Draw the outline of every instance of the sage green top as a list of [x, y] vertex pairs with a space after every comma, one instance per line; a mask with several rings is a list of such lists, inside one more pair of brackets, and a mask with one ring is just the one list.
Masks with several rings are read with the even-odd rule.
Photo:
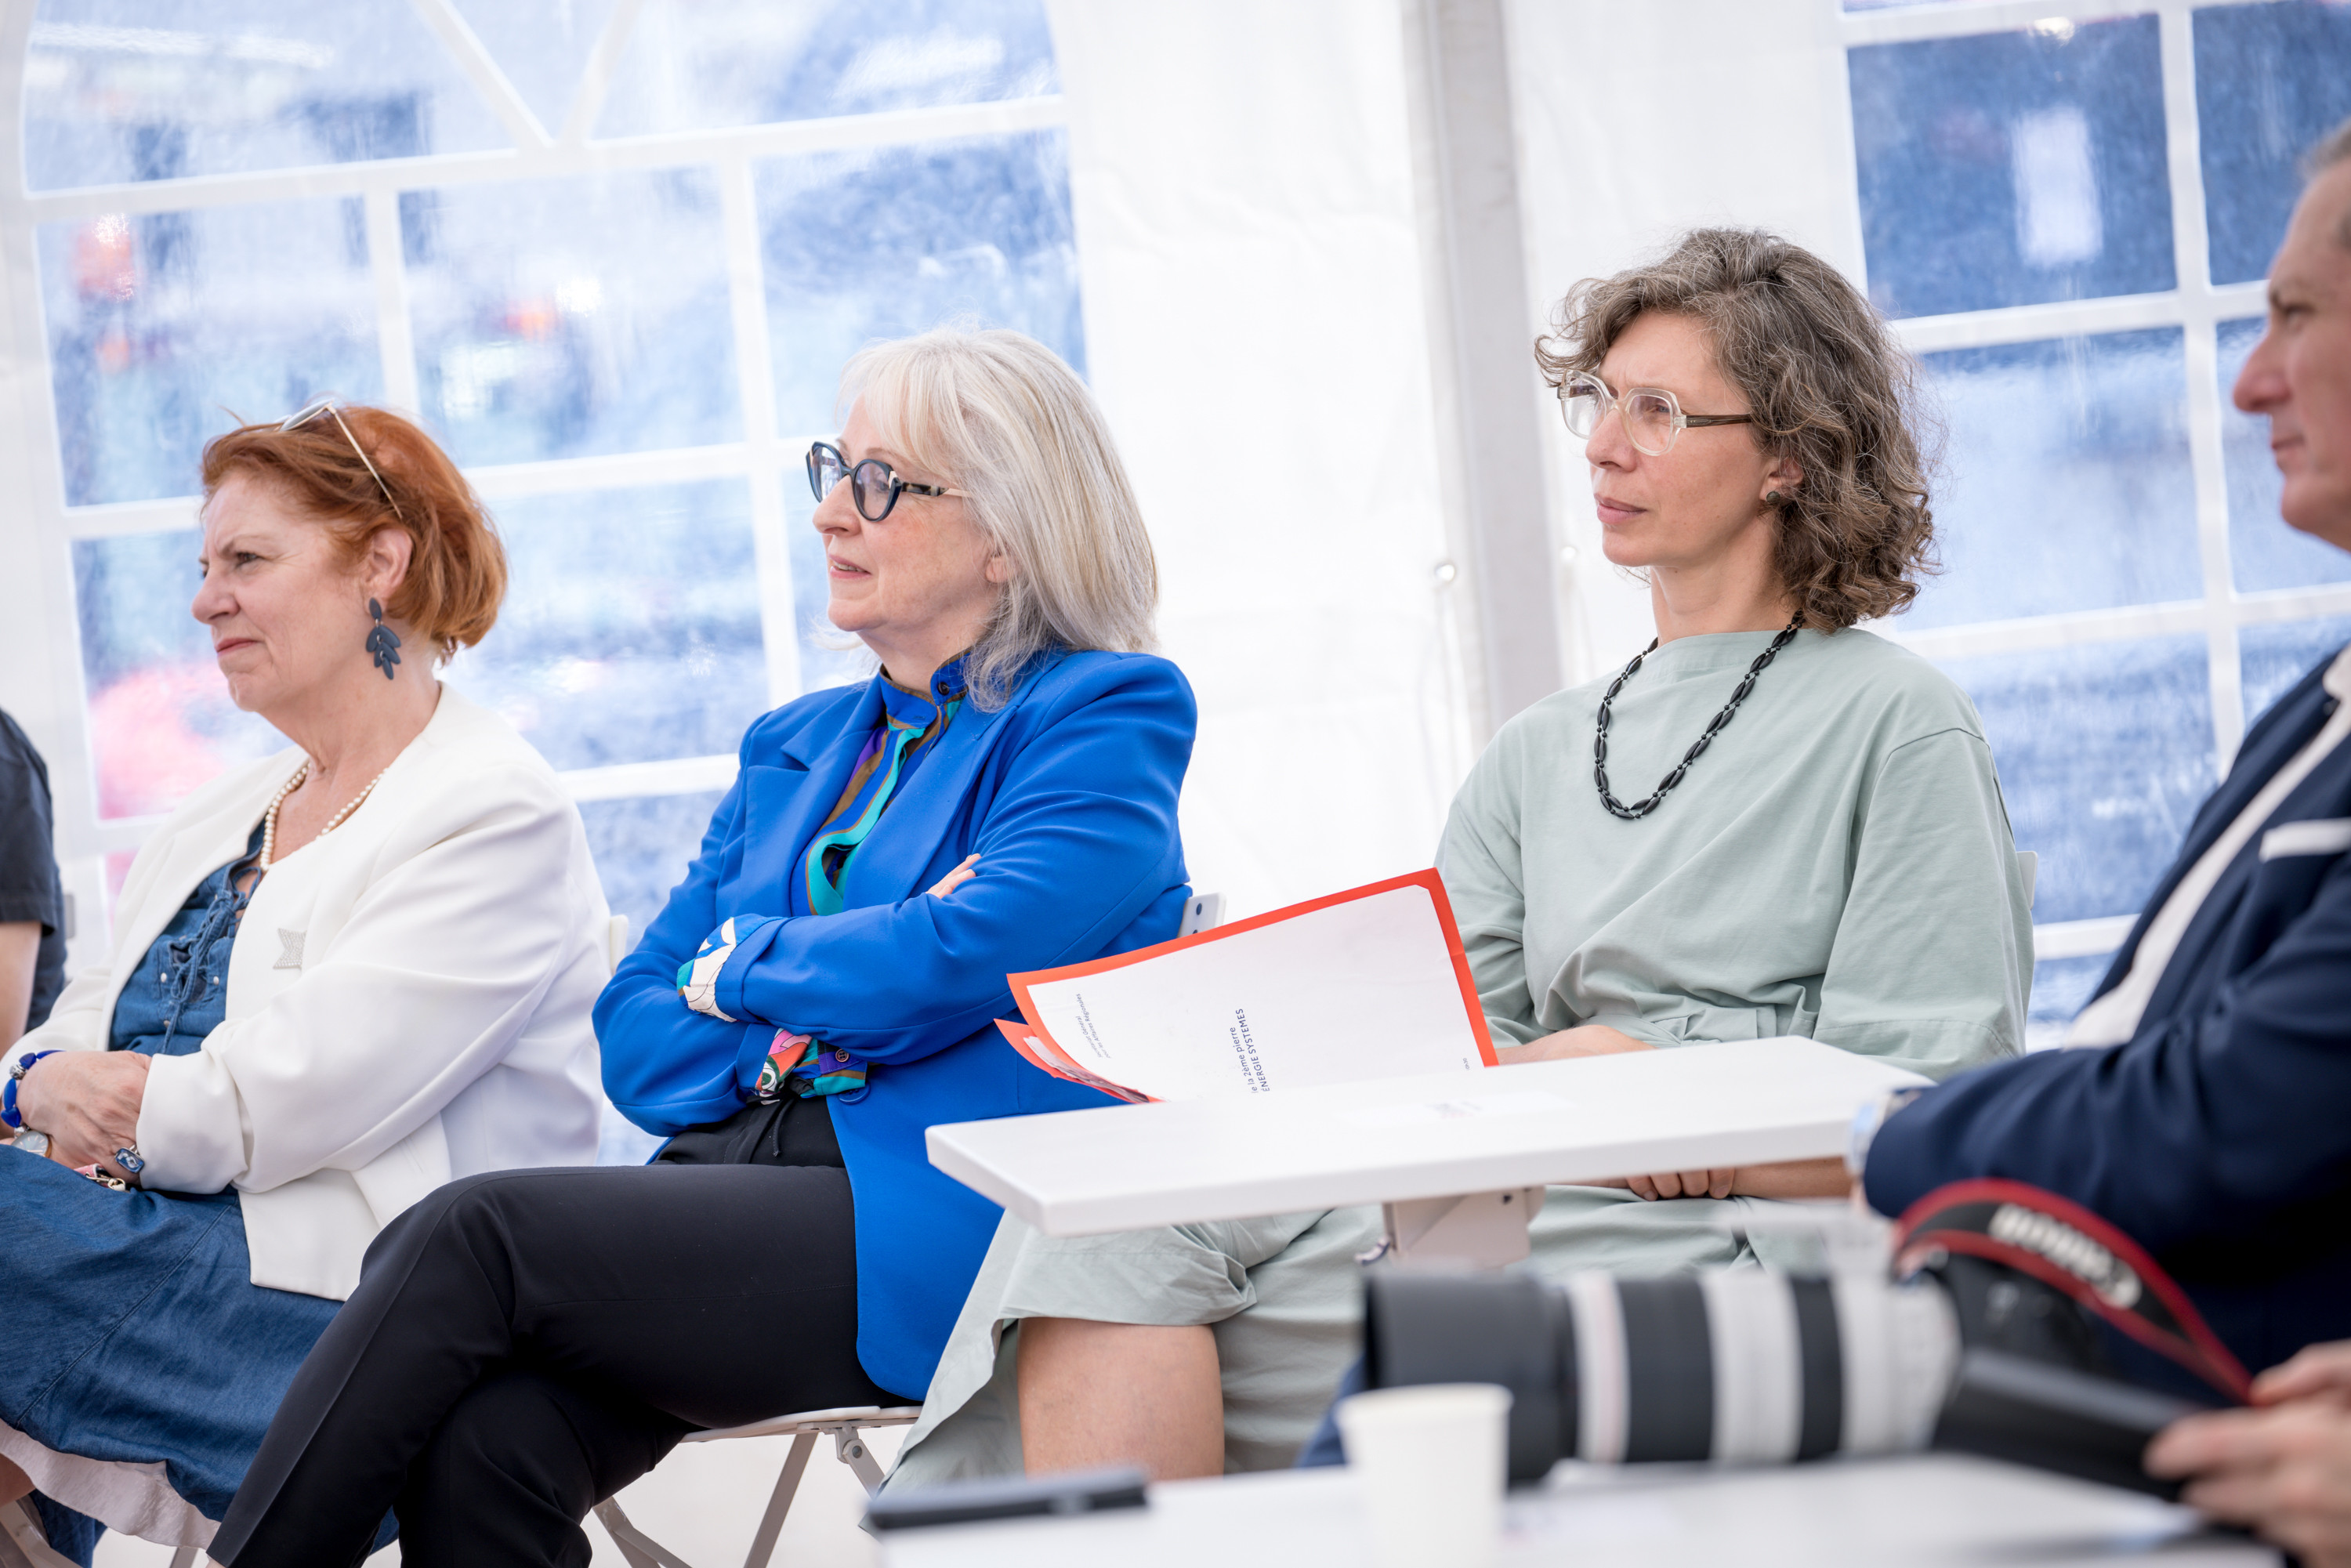
[[[1498, 1047], [1582, 1024], [1603, 1023], [1656, 1047], [1801, 1034], [1939, 1077], [2022, 1051], [2032, 959], [2029, 905], [1989, 747], [1968, 696], [1925, 660], [1865, 631], [1800, 633], [1762, 673], [1740, 711], [1653, 813], [1629, 821], [1606, 812], [1591, 780], [1596, 715], [1608, 678], [1552, 695], [1508, 723], [1479, 762], [1455, 801], [1438, 862]], [[1606, 764], [1613, 793], [1627, 806], [1645, 800], [1703, 731], [1774, 633], [1741, 632], [1681, 638], [1651, 653], [1614, 701]]]
[[[1581, 1023], [1602, 1022], [1658, 1047], [1802, 1034], [1941, 1077], [2020, 1051], [2032, 956], [2027, 900], [1989, 748], [1968, 697], [1925, 661], [1868, 632], [1801, 633], [1763, 673], [1734, 719], [1653, 814], [1627, 822], [1605, 812], [1592, 781], [1593, 726], [1606, 679], [1546, 698], [1503, 727], [1456, 799], [1439, 862], [1498, 1045], [1525, 1041]], [[1017, 1324], [1033, 1315], [1134, 1323], [1214, 1325], [1229, 1469], [1289, 1465], [1360, 1348], [1360, 1253], [1379, 1239], [1380, 1209], [1370, 1207], [1069, 1239], [1046, 1237], [1006, 1216], [976, 1281], [889, 1485], [916, 1487], [956, 1478], [1019, 1474]], [[1554, 1186], [1531, 1228], [1531, 1269], [1554, 1280], [1586, 1269], [1640, 1273], [1751, 1261], [1774, 1243], [1755, 1199], [1642, 1201], [1625, 1189]], [[1620, 801], [1642, 800], [1705, 729], [1773, 632], [1685, 637], [1650, 654], [1613, 705], [1609, 775]]]

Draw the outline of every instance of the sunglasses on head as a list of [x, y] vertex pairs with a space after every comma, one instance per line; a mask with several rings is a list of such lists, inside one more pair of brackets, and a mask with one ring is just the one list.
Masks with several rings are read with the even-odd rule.
[[329, 416], [374, 479], [396, 515], [405, 519], [382, 476], [338, 412], [338, 400], [330, 394], [316, 400], [283, 421], [277, 427], [279, 433], [290, 433], [313, 421], [322, 413]]

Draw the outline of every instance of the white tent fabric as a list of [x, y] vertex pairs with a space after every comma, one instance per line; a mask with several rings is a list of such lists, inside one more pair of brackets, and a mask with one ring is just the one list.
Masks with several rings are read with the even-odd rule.
[[[1863, 272], [1843, 57], [1834, 10], [1811, 0], [1687, 0], [1669, 7], [1621, 5], [1610, 0], [1513, 0], [1509, 8], [1512, 52], [1511, 90], [1520, 135], [1522, 214], [1530, 259], [1530, 319], [1541, 324], [1574, 280], [1608, 275], [1634, 264], [1691, 227], [1718, 224], [1768, 228], [1816, 251], [1855, 277]], [[1575, 552], [1573, 580], [1584, 634], [1571, 652], [1582, 678], [1619, 666], [1654, 634], [1646, 586], [1604, 562], [1580, 450], [1552, 444], [1552, 487], [1562, 538]]]
[[1194, 880], [1247, 914], [1428, 863], [1449, 798], [1468, 761], [1458, 653], [1438, 567], [1447, 558], [1437, 479], [1426, 323], [1403, 85], [1404, 31], [1391, 10], [1340, 0], [1269, 6], [1226, 0], [1176, 7], [1062, 4], [1052, 13], [1071, 106], [1072, 179], [1093, 379], [1138, 483], [1164, 570], [1165, 648], [1193, 680], [1203, 715], [1183, 812]]

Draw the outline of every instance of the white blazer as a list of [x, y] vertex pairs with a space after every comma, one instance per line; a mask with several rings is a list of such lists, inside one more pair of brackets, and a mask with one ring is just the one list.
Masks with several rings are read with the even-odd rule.
[[[608, 913], [577, 811], [547, 763], [504, 722], [444, 685], [434, 716], [344, 824], [273, 865], [246, 908], [228, 965], [225, 1020], [193, 1054], [153, 1058], [137, 1132], [149, 1187], [198, 1193], [238, 1189], [256, 1284], [341, 1301], [357, 1286], [364, 1249], [396, 1215], [448, 1180], [494, 1169], [593, 1162], [601, 1096], [590, 1010], [608, 974]], [[290, 749], [217, 779], [180, 807], [139, 852], [118, 902], [108, 962], [76, 977], [23, 1049], [105, 1049], [117, 996], [158, 936], [204, 878], [242, 853], [268, 801], [301, 760]]]

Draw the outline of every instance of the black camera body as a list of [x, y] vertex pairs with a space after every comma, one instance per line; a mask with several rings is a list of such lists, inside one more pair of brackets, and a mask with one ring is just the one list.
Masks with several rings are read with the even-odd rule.
[[1583, 1274], [1554, 1283], [1527, 1273], [1442, 1274], [1379, 1268], [1367, 1276], [1366, 1375], [1372, 1388], [1439, 1383], [1495, 1383], [1510, 1390], [1510, 1473], [1513, 1482], [1541, 1479], [1557, 1461], [1785, 1463], [1829, 1456], [1935, 1448], [1976, 1453], [2168, 1498], [2179, 1489], [2144, 1474], [2139, 1457], [2156, 1431], [2202, 1406], [2123, 1382], [2109, 1372], [2098, 1322], [2069, 1295], [2029, 1273], [1983, 1258], [1950, 1252], [1896, 1281], [1875, 1273], [1807, 1277], [1750, 1268], [1643, 1278]]

